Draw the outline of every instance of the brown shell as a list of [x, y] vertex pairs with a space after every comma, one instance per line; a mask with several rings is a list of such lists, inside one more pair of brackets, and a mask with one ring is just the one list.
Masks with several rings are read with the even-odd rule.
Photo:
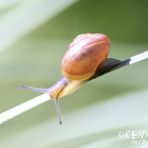
[[98, 33], [94, 34], [87, 33], [89, 34], [82, 34], [76, 37], [73, 42], [69, 45], [69, 47], [62, 60], [61, 66], [61, 70], [64, 76], [65, 76], [70, 79], [75, 80], [85, 80], [89, 78], [94, 75], [95, 71], [96, 71], [97, 67], [101, 66], [106, 59], [108, 55], [110, 46], [111, 43], [109, 39], [106, 35]]

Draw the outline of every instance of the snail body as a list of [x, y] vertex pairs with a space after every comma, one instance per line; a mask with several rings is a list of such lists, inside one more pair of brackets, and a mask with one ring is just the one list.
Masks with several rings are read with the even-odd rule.
[[47, 89], [42, 89], [25, 86], [22, 87], [33, 91], [39, 91], [44, 93], [48, 93], [55, 103], [56, 109], [59, 119], [60, 123], [62, 123], [61, 121], [59, 105], [59, 98], [60, 98], [69, 94], [73, 92], [78, 89], [81, 85], [88, 81], [91, 77], [96, 74], [96, 69], [98, 73], [98, 69], [102, 66], [106, 59], [108, 55], [110, 46], [111, 43], [109, 38], [106, 35], [98, 33], [93, 34], [89, 33], [85, 34], [82, 34], [77, 36], [69, 46], [67, 51], [63, 57], [61, 64], [61, 73], [63, 74], [63, 78], [51, 87]]
[[76, 90], [87, 80], [95, 74], [96, 70], [97, 69], [102, 66], [108, 55], [111, 42], [107, 36], [99, 33], [93, 34], [87, 33], [89, 34], [82, 34], [76, 37], [73, 42], [69, 45], [69, 47], [67, 51], [63, 57], [61, 64], [61, 71], [64, 76], [51, 90], [50, 94], [54, 100], [64, 96], [69, 94]]

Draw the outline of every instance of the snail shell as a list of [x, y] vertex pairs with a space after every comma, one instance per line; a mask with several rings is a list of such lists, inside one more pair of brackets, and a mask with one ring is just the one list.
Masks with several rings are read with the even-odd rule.
[[106, 35], [98, 33], [94, 34], [86, 33], [88, 34], [82, 34], [76, 37], [72, 43], [70, 44], [68, 49], [62, 60], [61, 67], [61, 71], [64, 76], [71, 80], [86, 80], [92, 76], [93, 76], [96, 70], [99, 67], [103, 64], [106, 59], [108, 55], [111, 42], [109, 38]]

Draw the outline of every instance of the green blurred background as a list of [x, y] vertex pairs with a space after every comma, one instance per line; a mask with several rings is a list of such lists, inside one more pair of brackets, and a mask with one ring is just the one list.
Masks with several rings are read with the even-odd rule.
[[[90, 33], [100, 32], [108, 35], [112, 41], [111, 51], [109, 56], [121, 59], [125, 59], [131, 56], [147, 50], [148, 42], [148, 1], [144, 0], [90, 0], [36, 0], [21, 0], [2, 0], [0, 3], [0, 112], [7, 110], [40, 94], [38, 93], [20, 90], [17, 87], [21, 84], [25, 84], [38, 87], [49, 87], [61, 78], [60, 67], [60, 62], [66, 50], [68, 45], [78, 34], [92, 32]], [[63, 121], [63, 125], [59, 126], [57, 120], [53, 103], [49, 102], [29, 111], [14, 119], [7, 122], [0, 126], [0, 147], [4, 148], [15, 147], [41, 148], [48, 147], [72, 148], [83, 147], [93, 148], [118, 147], [135, 147], [126, 140], [119, 140], [118, 133], [121, 129], [131, 128], [142, 129], [148, 127], [148, 119], [146, 115], [148, 111], [146, 104], [148, 104], [148, 65], [147, 60], [140, 63], [118, 70], [94, 80], [90, 82], [73, 94], [62, 99], [61, 101]]]

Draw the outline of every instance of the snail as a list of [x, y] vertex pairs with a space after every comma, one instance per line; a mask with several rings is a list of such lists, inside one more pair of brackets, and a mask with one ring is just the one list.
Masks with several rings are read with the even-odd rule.
[[57, 114], [59, 119], [59, 123], [62, 124], [62, 122], [60, 112], [59, 98], [70, 94], [75, 91], [86, 82], [96, 77], [100, 72], [104, 64], [105, 63], [109, 53], [111, 42], [109, 38], [105, 35], [100, 33], [96, 33], [92, 34], [90, 33], [86, 33], [88, 34], [81, 34], [77, 36], [69, 46], [68, 49], [63, 57], [61, 64], [61, 72], [63, 76], [60, 80], [51, 87], [49, 88], [36, 88], [29, 86], [21, 86], [21, 88], [44, 93], [48, 93], [53, 100], [55, 105]]

